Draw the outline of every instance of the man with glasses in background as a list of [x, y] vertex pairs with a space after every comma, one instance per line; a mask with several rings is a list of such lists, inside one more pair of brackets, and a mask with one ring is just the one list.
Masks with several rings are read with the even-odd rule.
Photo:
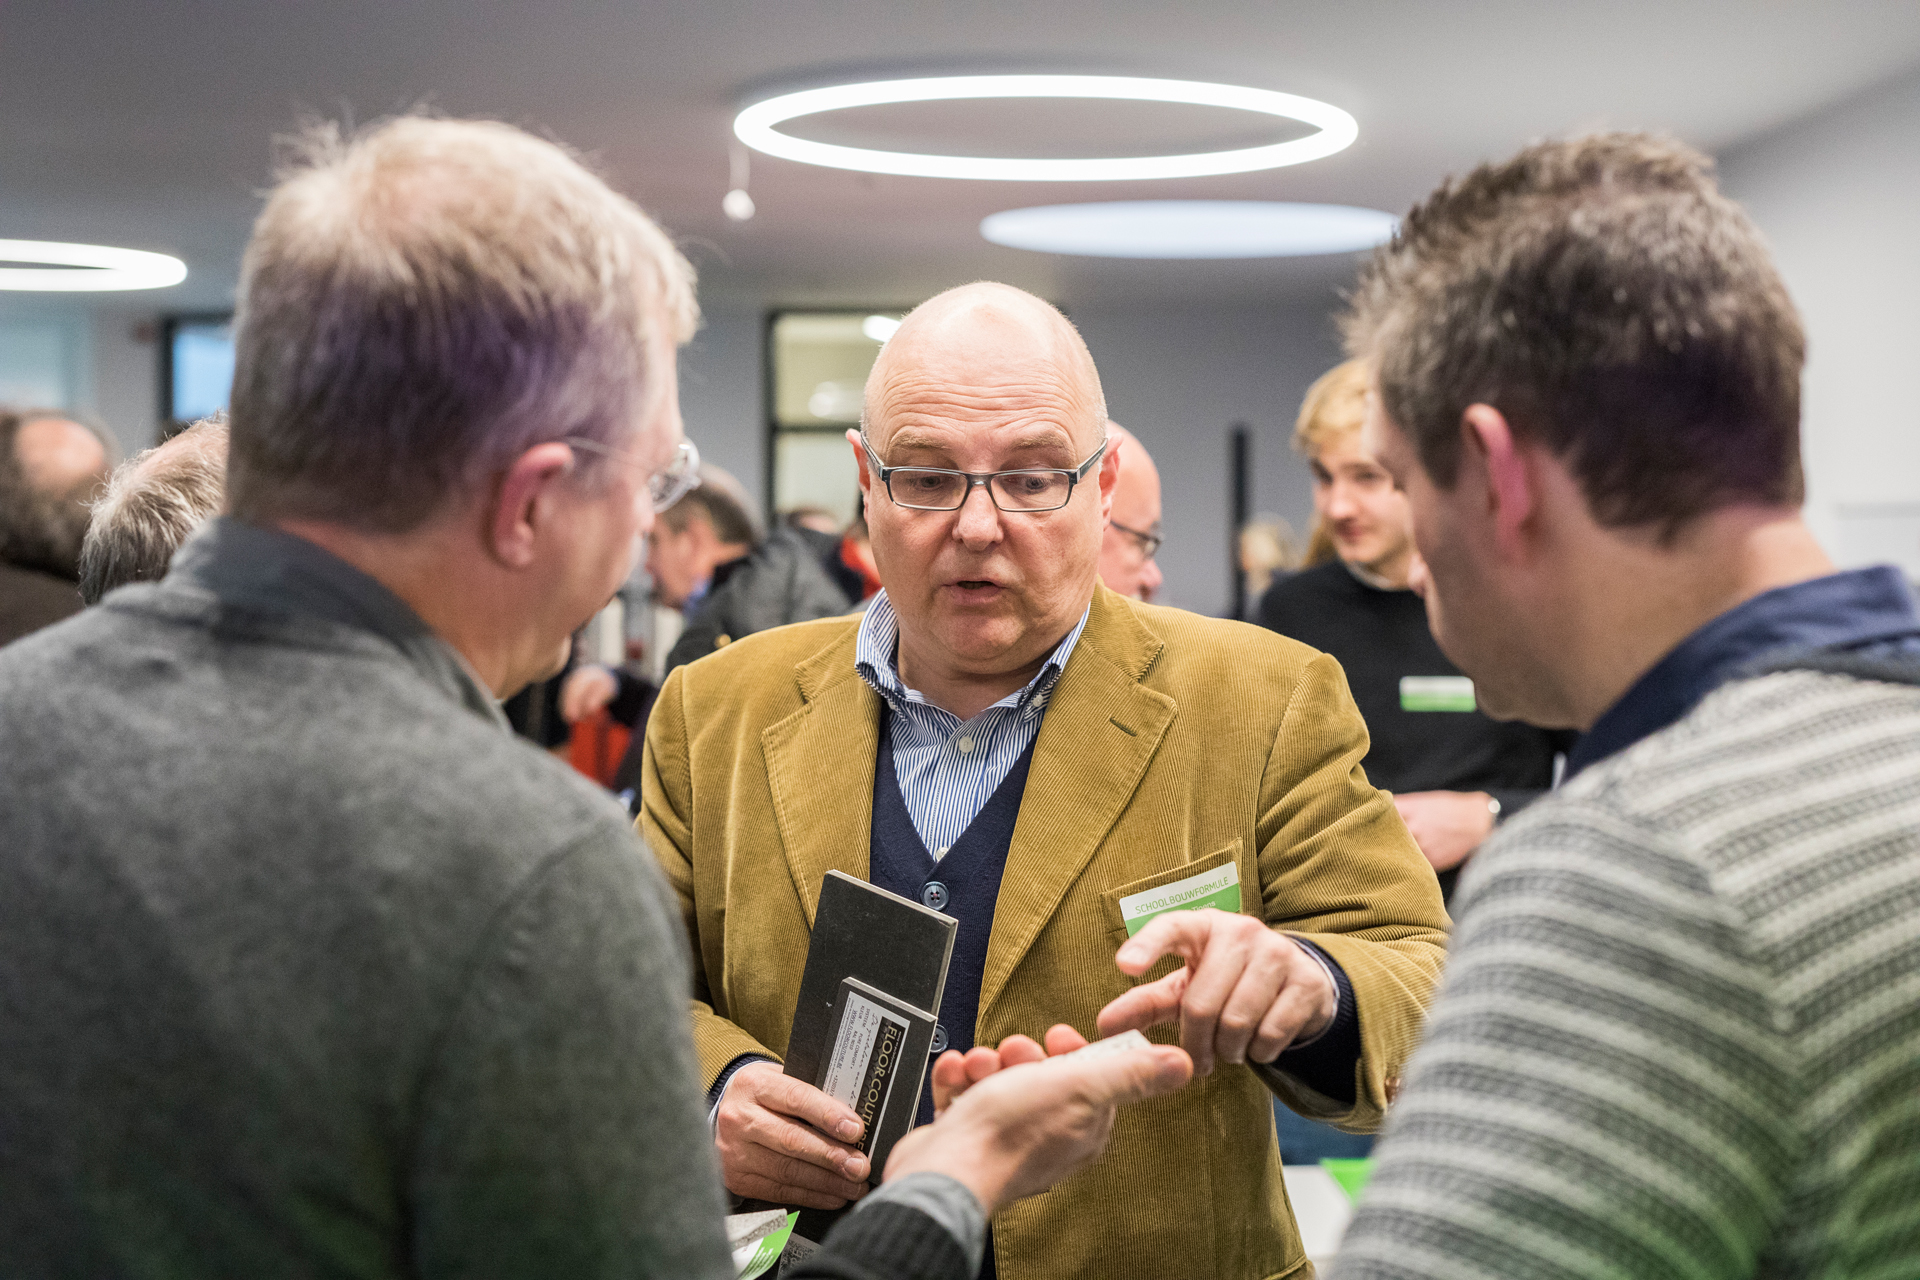
[[1102, 583], [1119, 594], [1151, 603], [1164, 579], [1154, 557], [1164, 541], [1161, 528], [1161, 488], [1157, 467], [1138, 439], [1118, 424], [1110, 421], [1107, 425], [1108, 446], [1118, 458], [1118, 474], [1112, 493], [1111, 510], [1100, 551], [1098, 570]]
[[1332, 660], [1268, 632], [1131, 601], [1099, 585], [1098, 570], [1119, 473], [1097, 372], [1079, 334], [1047, 303], [1005, 285], [972, 284], [923, 303], [885, 346], [868, 380], [862, 429], [851, 434], [882, 590], [864, 614], [760, 632], [670, 675], [648, 726], [640, 825], [678, 895], [695, 951], [694, 1033], [726, 1185], [737, 1195], [829, 1210], [863, 1195], [871, 1170], [835, 1130], [840, 1104], [780, 1071], [822, 879], [836, 868], [950, 915], [959, 923], [934, 1046], [964, 1051], [1064, 1021], [1089, 1034], [1173, 1024], [1204, 1082], [1118, 1119], [1108, 1157], [1063, 1187], [996, 1215], [984, 1274], [1194, 1277], [1286, 1275], [1304, 1262], [1286, 1201], [1269, 1109], [1274, 1092], [1301, 1111], [1361, 1130], [1377, 1126], [1440, 966], [1445, 923], [1436, 884], [1391, 804], [1359, 771], [1367, 734]]

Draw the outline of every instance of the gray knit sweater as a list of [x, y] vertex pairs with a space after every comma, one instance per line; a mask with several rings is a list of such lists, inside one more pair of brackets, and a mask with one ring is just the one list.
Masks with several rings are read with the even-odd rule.
[[[135, 587], [0, 652], [0, 1277], [661, 1277], [720, 1280], [733, 1275], [721, 1226], [723, 1203], [685, 1015], [690, 982], [681, 927], [656, 868], [611, 798], [547, 755], [509, 737], [497, 706], [453, 651], [380, 584], [302, 540], [220, 519], [183, 549], [164, 585]], [[959, 1183], [925, 1174], [872, 1195], [806, 1270], [817, 1277], [958, 1277], [985, 1226]]]
[[1797, 671], [1728, 684], [1681, 721], [1590, 769], [1507, 827], [1474, 859], [1440, 999], [1388, 1126], [1375, 1177], [1339, 1254], [1338, 1280], [1414, 1277], [1887, 1277], [1920, 1277], [1920, 686]]

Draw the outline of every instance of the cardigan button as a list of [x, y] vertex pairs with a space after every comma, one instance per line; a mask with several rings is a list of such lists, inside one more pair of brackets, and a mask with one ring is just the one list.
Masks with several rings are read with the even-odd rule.
[[936, 911], [942, 910], [950, 900], [950, 894], [947, 886], [938, 881], [930, 881], [925, 884], [922, 891], [921, 898], [924, 905]]
[[949, 1041], [945, 1027], [941, 1024], [937, 1024], [932, 1042], [931, 1053], [936, 1055], [942, 1052], [948, 1047]]

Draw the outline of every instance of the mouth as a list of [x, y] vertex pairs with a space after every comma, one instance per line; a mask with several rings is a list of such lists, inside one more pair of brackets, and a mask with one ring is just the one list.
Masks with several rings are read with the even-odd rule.
[[947, 584], [946, 590], [961, 603], [985, 603], [996, 599], [1007, 590], [1004, 584], [991, 579], [979, 578], [955, 580]]

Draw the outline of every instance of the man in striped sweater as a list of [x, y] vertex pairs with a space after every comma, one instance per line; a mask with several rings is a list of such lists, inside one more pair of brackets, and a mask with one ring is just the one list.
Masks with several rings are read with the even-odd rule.
[[1388, 1125], [1375, 1178], [1341, 1249], [1338, 1278], [1920, 1276], [1920, 623], [1909, 588], [1891, 568], [1835, 573], [1800, 518], [1799, 391], [1804, 342], [1796, 313], [1753, 227], [1716, 189], [1704, 156], [1648, 136], [1605, 135], [1537, 146], [1441, 186], [1369, 265], [1347, 320], [1349, 345], [1375, 368], [1367, 438], [1411, 501], [1433, 631], [1495, 715], [1584, 730], [1561, 789], [1496, 834], [1467, 874], [1444, 989]]

